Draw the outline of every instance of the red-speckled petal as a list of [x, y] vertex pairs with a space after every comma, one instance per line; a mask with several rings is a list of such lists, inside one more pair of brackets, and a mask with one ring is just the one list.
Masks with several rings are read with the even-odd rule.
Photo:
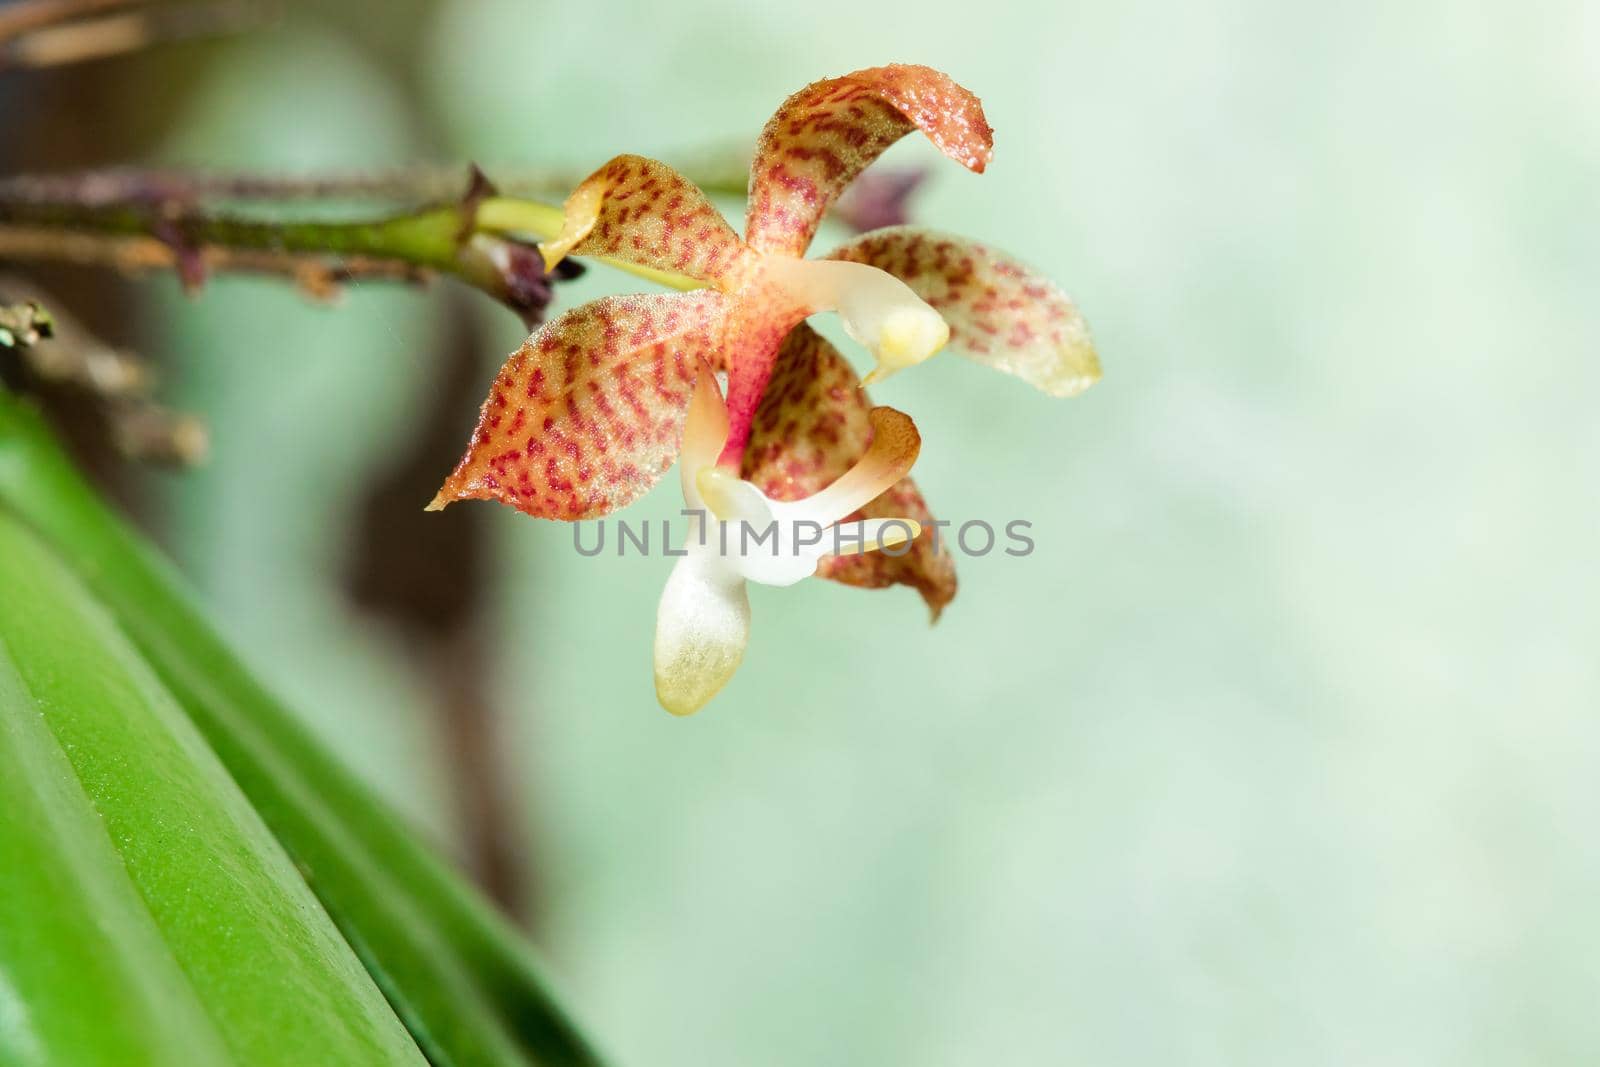
[[785, 100], [762, 132], [752, 164], [746, 238], [752, 247], [764, 251], [803, 255], [825, 211], [853, 179], [880, 154], [912, 129], [920, 128], [941, 151], [972, 171], [982, 172], [991, 158], [993, 138], [978, 98], [938, 70], [916, 65], [889, 65], [814, 83]]
[[731, 424], [721, 463], [736, 467], [744, 453], [756, 413], [766, 392], [781, 347], [793, 329], [805, 319], [812, 309], [798, 303], [784, 286], [774, 281], [764, 266], [748, 273], [729, 311], [723, 350], [724, 363], [712, 365], [728, 371], [726, 403]]
[[611, 160], [583, 182], [566, 201], [562, 233], [540, 245], [548, 269], [567, 254], [612, 256], [648, 267], [692, 276], [727, 288], [731, 274], [745, 253], [744, 244], [699, 188], [669, 165], [638, 155], [621, 155]]
[[1019, 377], [1053, 396], [1075, 396], [1100, 379], [1101, 369], [1087, 326], [1074, 303], [1052, 282], [1010, 257], [978, 242], [912, 227], [896, 227], [865, 233], [831, 253], [829, 258], [865, 263], [895, 275], [942, 315], [950, 329], [950, 347], [977, 362]]
[[[803, 323], [793, 330], [781, 349], [774, 374], [755, 419], [753, 432], [744, 456], [742, 475], [775, 500], [795, 501], [816, 494], [846, 473], [867, 451], [872, 436], [871, 403], [851, 366], [832, 345]], [[886, 552], [823, 558], [817, 574], [846, 584], [875, 588], [904, 583], [918, 589], [935, 618], [955, 595], [957, 584], [953, 558], [945, 547], [935, 552], [932, 515], [912, 479], [904, 477], [845, 521], [861, 518], [908, 518], [921, 524], [923, 532], [903, 555]]]
[[572, 520], [599, 517], [634, 500], [656, 483], [678, 453], [684, 415], [702, 364], [716, 362], [728, 299], [714, 290], [689, 293], [610, 297], [571, 310], [535, 332], [503, 366], [483, 407], [469, 449], [430, 506], [432, 510], [463, 499], [494, 499], [537, 517]]

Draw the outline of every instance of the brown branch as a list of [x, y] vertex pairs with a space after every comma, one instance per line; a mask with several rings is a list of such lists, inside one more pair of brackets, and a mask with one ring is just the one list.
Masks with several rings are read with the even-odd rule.
[[[456, 202], [468, 195], [473, 179], [460, 165], [424, 164], [394, 169], [306, 176], [170, 170], [123, 167], [61, 175], [41, 175], [0, 178], [0, 199], [13, 202], [72, 202], [88, 206], [150, 201], [278, 203], [312, 200], [368, 200], [402, 204]], [[508, 168], [492, 184], [504, 194], [518, 196], [563, 196], [585, 177], [574, 171]]]
[[0, 9], [0, 44], [24, 35], [57, 24], [114, 10], [139, 6], [149, 0], [19, 0]]
[[182, 467], [198, 462], [204, 455], [209, 441], [203, 422], [190, 415], [172, 411], [150, 399], [156, 377], [147, 363], [131, 353], [110, 346], [71, 317], [57, 310], [41, 318], [40, 309], [56, 302], [21, 279], [0, 276], [0, 334], [25, 323], [33, 327], [15, 335], [27, 343], [7, 346], [18, 350], [22, 386], [32, 391], [86, 399], [96, 408], [117, 451], [128, 458]]
[[195, 466], [205, 458], [210, 446], [210, 437], [205, 423], [196, 416], [170, 410], [153, 402], [113, 405], [108, 412], [112, 443], [123, 456], [142, 462], [179, 468]]
[[[452, 201], [465, 196], [471, 181], [460, 166], [428, 165], [392, 170], [310, 176], [191, 171], [121, 167], [59, 175], [29, 175], [0, 178], [0, 199], [15, 202], [71, 202], [87, 206], [104, 206], [130, 202], [177, 201], [195, 203], [204, 201], [283, 202], [305, 200], [375, 199], [412, 203]], [[555, 189], [564, 187], [554, 178], [539, 179], [539, 184]]]
[[224, 0], [220, 2], [156, 7], [115, 13], [37, 29], [15, 39], [0, 57], [0, 67], [41, 68], [65, 65], [139, 51], [156, 44], [235, 34], [266, 22], [270, 18], [257, 4], [244, 0]]
[[[337, 296], [343, 283], [356, 280], [381, 280], [419, 284], [431, 278], [432, 270], [401, 261], [357, 255], [337, 256], [209, 246], [195, 250], [206, 273], [241, 273], [281, 277], [290, 280], [313, 299], [328, 300]], [[64, 232], [46, 228], [0, 224], [0, 261], [55, 262], [107, 268], [132, 276], [178, 268], [181, 253], [168, 243], [153, 237]]]
[[[304, 176], [120, 167], [58, 175], [0, 176], [0, 200], [11, 202], [69, 202], [85, 206], [107, 206], [132, 202], [177, 201], [192, 204], [207, 202], [266, 203], [355, 200], [405, 204], [457, 202], [467, 196], [474, 178], [458, 164], [422, 164], [390, 169]], [[493, 187], [504, 196], [561, 200], [589, 175], [589, 169], [539, 168], [509, 164], [492, 168]], [[744, 196], [750, 152], [731, 149], [700, 152], [692, 163], [680, 169], [710, 194]]]

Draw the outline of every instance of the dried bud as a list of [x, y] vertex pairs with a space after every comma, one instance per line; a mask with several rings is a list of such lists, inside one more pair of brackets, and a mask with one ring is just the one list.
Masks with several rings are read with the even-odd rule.
[[849, 187], [834, 206], [833, 215], [859, 233], [891, 226], [904, 225], [909, 222], [909, 198], [928, 176], [923, 168], [869, 169]]
[[54, 332], [54, 321], [49, 312], [34, 301], [0, 306], [0, 348], [29, 348], [43, 338], [51, 337]]
[[554, 282], [575, 278], [583, 273], [583, 266], [564, 261], [548, 272], [536, 247], [517, 241], [480, 234], [473, 237], [461, 251], [465, 271], [521, 317], [530, 331], [541, 323], [554, 296]]
[[163, 218], [153, 226], [153, 234], [173, 252], [175, 269], [185, 295], [194, 296], [202, 289], [206, 279], [206, 266], [200, 246], [185, 231], [180, 220], [173, 218]]

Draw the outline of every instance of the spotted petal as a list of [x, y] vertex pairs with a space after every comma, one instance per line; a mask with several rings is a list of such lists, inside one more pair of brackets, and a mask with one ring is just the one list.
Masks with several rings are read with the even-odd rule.
[[566, 202], [562, 231], [557, 237], [540, 245], [548, 271], [567, 254], [610, 256], [659, 270], [688, 275], [726, 288], [745, 250], [740, 240], [717, 209], [694, 183], [663, 162], [636, 155], [617, 155], [578, 186]]
[[938, 70], [916, 65], [889, 65], [817, 82], [786, 99], [762, 132], [752, 164], [746, 237], [751, 246], [761, 251], [800, 255], [805, 251], [825, 211], [863, 169], [909, 131], [920, 128], [942, 152], [974, 172], [983, 172], [992, 155], [992, 134], [978, 98]]
[[502, 368], [484, 405], [469, 449], [430, 506], [432, 510], [463, 499], [496, 499], [537, 517], [571, 520], [599, 517], [638, 498], [657, 481], [678, 453], [682, 425], [700, 367], [716, 357], [728, 300], [714, 290], [689, 293], [605, 298], [569, 311], [534, 333]]
[[1072, 396], [1100, 380], [1100, 365], [1085, 322], [1074, 303], [1052, 282], [1012, 258], [982, 243], [914, 227], [893, 227], [863, 234], [830, 253], [829, 258], [868, 264], [895, 275], [942, 315], [950, 329], [949, 347], [975, 361], [1021, 378], [1052, 396]]
[[849, 469], [826, 487], [805, 500], [805, 514], [817, 522], [828, 523], [840, 521], [867, 506], [909, 474], [920, 451], [920, 436], [911, 418], [902, 412], [889, 407], [873, 407], [868, 412], [868, 448]]
[[[828, 342], [803, 323], [792, 331], [781, 349], [771, 382], [756, 414], [752, 436], [744, 454], [742, 475], [775, 500], [794, 501], [818, 493], [844, 475], [868, 450], [873, 436], [872, 407], [851, 365]], [[936, 617], [957, 592], [954, 562], [947, 550], [935, 551], [931, 513], [911, 478], [901, 478], [851, 518], [910, 518], [923, 528], [908, 551], [824, 557], [817, 574], [846, 584], [875, 588], [901, 583], [915, 587]]]

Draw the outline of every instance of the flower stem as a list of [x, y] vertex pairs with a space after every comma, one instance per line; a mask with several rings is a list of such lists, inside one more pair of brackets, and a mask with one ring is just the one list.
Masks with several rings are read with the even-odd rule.
[[[0, 260], [67, 260], [133, 271], [175, 266], [192, 289], [209, 271], [246, 271], [290, 276], [320, 294], [351, 278], [397, 278], [414, 280], [435, 273], [452, 275], [522, 312], [517, 300], [528, 282], [543, 278], [530, 244], [559, 232], [563, 209], [535, 200], [497, 195], [377, 218], [356, 220], [268, 219], [210, 212], [184, 200], [137, 194], [113, 200], [53, 183], [45, 195], [34, 195], [15, 182], [0, 187]], [[693, 289], [704, 284], [696, 279], [606, 258], [606, 263], [670, 288]]]

